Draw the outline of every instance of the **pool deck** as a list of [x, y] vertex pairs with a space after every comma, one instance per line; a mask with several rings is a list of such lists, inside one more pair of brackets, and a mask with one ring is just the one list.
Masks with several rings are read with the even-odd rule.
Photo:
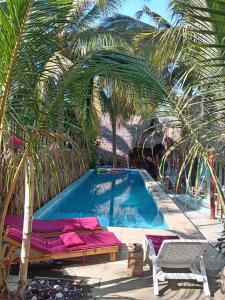
[[[153, 291], [152, 275], [148, 266], [144, 267], [144, 275], [140, 277], [132, 277], [127, 275], [127, 247], [122, 247], [117, 262], [108, 262], [106, 257], [89, 257], [87, 265], [82, 266], [73, 261], [69, 264], [63, 266], [61, 276], [70, 276], [73, 278], [79, 278], [85, 281], [93, 287], [92, 291], [93, 295], [90, 299], [113, 300], [117, 299], [126, 300], [135, 300], [160, 299], [165, 300], [169, 299], [180, 300], [186, 299], [193, 300], [213, 299], [217, 300], [221, 300], [225, 298], [220, 292], [217, 282], [218, 272], [222, 269], [224, 262], [210, 244], [205, 254], [205, 260], [208, 278], [213, 298], [205, 297], [202, 291], [202, 286], [194, 282], [176, 283], [172, 280], [170, 283], [164, 282], [160, 284], [161, 297], [154, 296]], [[146, 186], [150, 191], [172, 229], [168, 230], [139, 229], [115, 227], [108, 227], [107, 230], [114, 232], [117, 237], [125, 244], [134, 243], [140, 243], [146, 234], [173, 234], [178, 235], [182, 238], [197, 239], [202, 239], [207, 238], [207, 230], [199, 231], [198, 224], [211, 221], [200, 215], [186, 215], [178, 207], [172, 199], [173, 195], [169, 196], [158, 183], [153, 180], [147, 172], [143, 171], [141, 173], [145, 181]], [[217, 234], [220, 227], [211, 227], [209, 242], [216, 242]]]

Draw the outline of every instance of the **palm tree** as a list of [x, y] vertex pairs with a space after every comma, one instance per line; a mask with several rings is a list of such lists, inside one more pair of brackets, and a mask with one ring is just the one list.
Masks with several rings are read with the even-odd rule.
[[117, 127], [118, 123], [121, 123], [130, 119], [131, 116], [134, 115], [137, 110], [136, 106], [138, 99], [139, 95], [131, 86], [120, 81], [116, 80], [105, 79], [102, 83], [103, 83], [101, 92], [101, 96], [103, 101], [103, 109], [109, 113], [112, 129], [112, 155], [113, 167], [117, 167], [117, 153], [116, 155], [117, 143], [116, 141], [117, 137]]

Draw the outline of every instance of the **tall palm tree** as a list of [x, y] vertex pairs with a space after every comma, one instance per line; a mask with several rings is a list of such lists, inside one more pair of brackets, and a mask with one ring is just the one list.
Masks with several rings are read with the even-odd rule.
[[121, 123], [130, 119], [130, 117], [136, 113], [137, 109], [136, 105], [139, 97], [138, 92], [129, 85], [117, 80], [104, 79], [102, 85], [101, 95], [103, 102], [103, 109], [109, 113], [112, 129], [112, 156], [113, 166], [116, 167], [117, 165], [117, 155], [116, 151], [117, 147], [117, 129], [118, 123]]

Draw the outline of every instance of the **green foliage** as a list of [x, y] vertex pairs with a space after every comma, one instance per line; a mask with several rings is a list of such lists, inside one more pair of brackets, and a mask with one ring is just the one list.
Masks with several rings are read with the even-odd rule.
[[[190, 177], [192, 167], [196, 158], [205, 162], [208, 166], [214, 179], [221, 198], [223, 199], [223, 195], [217, 178], [215, 172], [211, 167], [209, 163], [209, 149], [214, 146], [216, 153], [216, 159], [219, 163], [224, 156], [224, 112], [225, 68], [224, 64], [225, 58], [225, 45], [224, 41], [225, 31], [225, 3], [219, 0], [207, 1], [201, 1], [193, 0], [189, 1], [175, 0], [170, 3], [171, 10], [176, 13], [177, 19], [177, 26], [165, 29], [150, 30], [139, 34], [136, 38], [138, 45], [146, 44], [154, 38], [158, 41], [150, 60], [155, 64], [162, 57], [162, 66], [171, 63], [174, 67], [171, 76], [176, 83], [174, 91], [181, 90], [181, 96], [176, 96], [168, 97], [168, 109], [163, 105], [162, 115], [167, 117], [171, 115], [171, 107], [174, 107], [173, 114], [175, 122], [171, 122], [171, 127], [182, 129], [182, 139], [170, 148], [165, 155], [164, 162], [171, 152], [178, 148], [185, 148], [185, 155], [184, 162], [179, 175], [187, 169]], [[183, 67], [177, 69], [176, 64]], [[222, 205], [225, 211], [224, 199]]]

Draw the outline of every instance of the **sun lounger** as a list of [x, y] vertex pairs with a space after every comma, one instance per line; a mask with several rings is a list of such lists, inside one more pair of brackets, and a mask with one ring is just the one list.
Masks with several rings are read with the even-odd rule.
[[[209, 243], [205, 240], [190, 240], [180, 239], [177, 237], [169, 236], [165, 237], [161, 236], [151, 236], [147, 235], [143, 244], [144, 250], [144, 259], [146, 260], [148, 256], [152, 263], [154, 294], [159, 296], [159, 288], [158, 281], [164, 281], [169, 279], [186, 280], [196, 280], [203, 283], [203, 288], [206, 295], [207, 296], [211, 295], [210, 294], [203, 257], [203, 253], [206, 249]], [[168, 272], [164, 269], [173, 269], [172, 272]], [[183, 269], [188, 269], [190, 272], [185, 273]]]
[[[87, 217], [85, 218], [72, 218], [52, 220], [40, 220], [34, 219], [32, 225], [32, 232], [39, 233], [44, 236], [57, 236], [63, 232], [71, 231], [75, 231], [81, 233], [93, 232], [93, 233], [103, 230], [99, 223], [97, 217]], [[8, 215], [6, 218], [5, 225], [7, 225], [20, 228], [21, 230], [23, 227], [23, 216]]]
[[[29, 262], [34, 262], [47, 261], [52, 260], [73, 258], [80, 257], [84, 257], [92, 255], [109, 254], [110, 261], [115, 261], [119, 248], [122, 244], [116, 237], [113, 233], [109, 232], [103, 232], [80, 235], [80, 236], [73, 232], [72, 233], [76, 235], [75, 240], [75, 244], [71, 246], [71, 240], [73, 243], [73, 237], [71, 238], [71, 232], [63, 234], [58, 237], [44, 237], [34, 233], [31, 236], [30, 253]], [[4, 237], [4, 241], [8, 243], [8, 255], [4, 259], [5, 264], [7, 265], [20, 262], [20, 257], [14, 253], [21, 247], [22, 235], [22, 230], [13, 227], [9, 227], [6, 232]], [[65, 241], [69, 241], [70, 245], [66, 245]], [[77, 242], [77, 238], [79, 242], [79, 238], [81, 239], [82, 243]]]

